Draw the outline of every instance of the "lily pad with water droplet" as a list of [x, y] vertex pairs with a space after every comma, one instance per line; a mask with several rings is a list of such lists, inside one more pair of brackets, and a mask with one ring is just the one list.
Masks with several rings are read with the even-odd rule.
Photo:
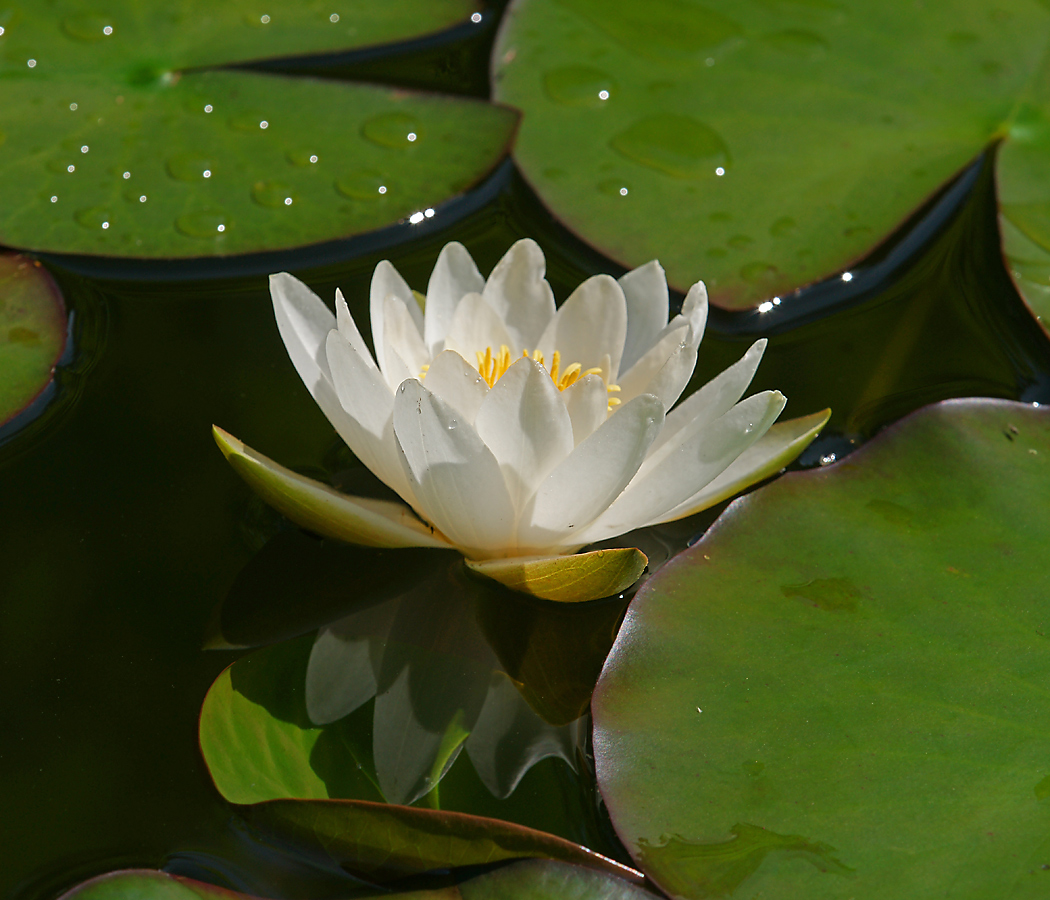
[[51, 382], [54, 368], [65, 348], [67, 325], [66, 313], [61, 294], [51, 277], [39, 264], [24, 256], [13, 254], [0, 255], [0, 424], [6, 422], [30, 404]]
[[674, 897], [852, 898], [888, 900], [955, 894], [966, 898], [1039, 897], [1050, 889], [1049, 735], [1043, 724], [1050, 716], [1050, 574], [1045, 563], [1050, 527], [1045, 499], [1050, 479], [1050, 412], [1007, 401], [963, 400], [923, 408], [833, 467], [790, 474], [734, 503], [699, 543], [658, 572], [635, 598], [594, 693], [595, 747], [599, 785], [618, 833], [647, 873]]
[[[348, 884], [347, 889], [355, 897], [401, 897], [413, 900], [494, 900], [511, 897], [521, 900], [544, 900], [551, 897], [575, 898], [579, 900], [645, 900], [653, 895], [619, 877], [580, 866], [549, 860], [527, 860], [477, 875], [454, 886], [414, 890], [402, 893], [377, 892], [362, 893], [357, 884]], [[257, 900], [253, 896], [218, 887], [192, 879], [158, 871], [141, 869], [112, 872], [87, 881], [63, 894], [60, 900], [222, 900]]]
[[[691, 2], [658, 0], [642, 5], [625, 0], [512, 0], [494, 50], [493, 95], [525, 113], [514, 154], [524, 174], [554, 214], [585, 240], [630, 268], [659, 257], [676, 288], [704, 278], [716, 304], [742, 309], [843, 270], [865, 256], [988, 144], [1005, 137], [999, 164], [1006, 220], [1046, 237], [1050, 214], [1050, 129], [1041, 125], [1050, 110], [1044, 67], [1050, 8], [1033, 0], [1005, 0], [992, 8], [978, 0], [936, 5], [874, 4], [851, 0], [805, 3], [764, 0]], [[1024, 276], [1050, 297], [1050, 268], [1017, 255]]]
[[[518, 118], [512, 111], [473, 99], [416, 93], [370, 85], [300, 78], [226, 67], [259, 59], [339, 51], [420, 36], [466, 20], [474, 7], [464, 0], [356, 5], [343, 1], [252, 8], [250, 4], [143, 4], [122, 0], [96, 12], [77, 2], [65, 4], [65, 18], [36, 4], [17, 3], [0, 38], [0, 94], [6, 139], [0, 142], [0, 175], [6, 186], [0, 221], [0, 242], [39, 251], [133, 257], [184, 258], [276, 250], [348, 237], [403, 221], [418, 209], [438, 207], [482, 179], [504, 154]], [[373, 197], [346, 193], [344, 184], [369, 183]]]

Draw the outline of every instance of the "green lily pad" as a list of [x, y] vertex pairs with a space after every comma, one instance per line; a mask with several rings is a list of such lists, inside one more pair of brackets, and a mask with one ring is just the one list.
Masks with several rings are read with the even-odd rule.
[[281, 76], [241, 69], [203, 70], [273, 56], [294, 56], [352, 48], [425, 34], [463, 20], [473, 8], [466, 0], [357, 5], [341, 0], [271, 8], [255, 3], [205, 4], [134, 3], [124, 0], [97, 12], [82, 3], [59, 3], [60, 10], [24, 2], [0, 11], [0, 102], [5, 112], [0, 144], [0, 176], [6, 185], [0, 242], [41, 251], [119, 256], [176, 258], [225, 255], [286, 248], [341, 238], [389, 225], [460, 194], [490, 171], [504, 152], [517, 121], [514, 112], [472, 99], [423, 94], [375, 86]]
[[698, 544], [659, 571], [636, 596], [594, 696], [596, 765], [601, 790], [618, 833], [646, 873], [674, 896], [791, 898], [1042, 897], [1050, 888], [1050, 736], [1042, 724], [1050, 717], [1050, 574], [1046, 564], [1050, 520], [1044, 500], [1050, 483], [1050, 412], [1015, 402], [969, 400], [945, 402], [916, 412], [837, 465], [786, 476], [734, 503]]
[[[1050, 153], [1043, 65], [1050, 10], [1034, 0], [1005, 0], [992, 6], [976, 0], [929, 6], [901, 2], [874, 4], [853, 0], [710, 0], [702, 5], [684, 0], [656, 0], [641, 6], [628, 0], [513, 0], [494, 50], [494, 96], [525, 112], [514, 156], [525, 175], [555, 215], [588, 242], [630, 267], [658, 256], [679, 289], [702, 277], [719, 305], [740, 309], [847, 268], [870, 251], [991, 141], [1005, 137], [999, 172], [1019, 190], [1007, 203], [1044, 203], [1049, 189], [1045, 161]], [[1023, 141], [1039, 164], [1024, 170], [1010, 144]], [[1006, 217], [1020, 222], [1019, 213], [1004, 206]]]
[[66, 342], [67, 320], [61, 293], [48, 272], [34, 261], [16, 254], [2, 254], [0, 258], [0, 424], [6, 422], [32, 402], [51, 383], [54, 367], [62, 355]]
[[244, 813], [250, 826], [270, 841], [275, 840], [302, 853], [321, 851], [322, 858], [374, 883], [382, 883], [422, 872], [522, 858], [558, 859], [640, 882], [640, 873], [570, 841], [513, 823], [466, 814], [350, 800], [336, 801], [273, 801], [248, 808]]
[[[491, 900], [512, 897], [521, 900], [546, 900], [551, 897], [577, 898], [581, 900], [645, 900], [653, 895], [615, 876], [564, 863], [544, 860], [530, 860], [512, 864], [477, 876], [450, 887], [397, 893], [354, 894], [354, 896], [399, 897], [411, 900]], [[100, 876], [82, 884], [61, 896], [60, 900], [230, 900], [254, 900], [250, 896], [190, 879], [152, 870], [125, 870]]]

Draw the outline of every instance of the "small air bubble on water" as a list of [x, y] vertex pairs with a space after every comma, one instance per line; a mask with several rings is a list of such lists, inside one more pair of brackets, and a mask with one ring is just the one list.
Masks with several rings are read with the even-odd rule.
[[75, 165], [70, 164], [72, 165], [67, 166], [67, 172], [71, 173], [75, 172]]
[[104, 35], [108, 36], [112, 34], [113, 30], [112, 26], [107, 25], [103, 29]]
[[212, 173], [210, 169], [205, 169], [202, 173], [202, 177], [205, 178], [210, 178]]
[[382, 185], [378, 187], [378, 193], [383, 194], [384, 194], [388, 191], [387, 190], [386, 186]]
[[77, 110], [78, 106], [79, 105], [76, 102], [70, 103], [69, 108], [72, 112], [73, 111]]
[[27, 66], [30, 68], [35, 68], [38, 62], [34, 59], [28, 59], [27, 62]]
[[110, 224], [108, 221], [104, 221], [101, 225], [102, 229], [108, 229]]
[[598, 94], [600, 100], [608, 100], [610, 95], [608, 90], [600, 90]]
[[476, 24], [482, 22], [482, 14], [479, 12], [474, 12], [471, 16], [471, 21]]
[[58, 198], [58, 197], [54, 195], [50, 197], [50, 202], [55, 203], [57, 202]]
[[147, 201], [147, 196], [145, 195], [140, 195], [139, 200], [140, 203], [143, 203]]
[[293, 198], [291, 197], [286, 197], [283, 202], [286, 206], [290, 206], [293, 202]]
[[330, 22], [334, 23], [338, 23], [340, 19], [339, 13], [332, 13], [329, 17]]
[[211, 104], [206, 104], [204, 107], [204, 111], [205, 113], [209, 113], [213, 112], [213, 105]]
[[722, 167], [717, 167], [715, 170], [715, 174], [720, 177], [724, 175], [726, 170]]
[[412, 224], [417, 224], [423, 221], [425, 217], [422, 212], [414, 212], [409, 218], [409, 222]]
[[853, 279], [853, 275], [849, 272], [842, 273], [841, 280], [844, 282], [849, 282]]
[[311, 164], [315, 164], [317, 163], [319, 158], [316, 154], [312, 154], [309, 158], [309, 160]]
[[0, 35], [1, 37], [4, 33], [4, 29], [1, 25], [0, 27]]
[[263, 24], [268, 24], [270, 21], [270, 16], [264, 13], [260, 18], [260, 22]]
[[268, 128], [268, 121], [264, 120], [262, 120], [259, 124], [260, 129], [264, 130]]
[[80, 149], [81, 153], [85, 154], [89, 152], [89, 146], [87, 145], [82, 145]]
[[424, 216], [427, 218], [432, 218], [435, 214], [434, 208], [429, 208], [424, 211]]
[[417, 140], [417, 134], [414, 132], [409, 132], [407, 135], [407, 139], [409, 142], [413, 142]]
[[225, 226], [224, 224], [220, 224], [218, 225], [217, 226], [217, 231], [221, 233], [225, 231]]
[[627, 187], [621, 187], [619, 190], [620, 195], [623, 196], [627, 196], [629, 192]]
[[129, 179], [131, 174], [129, 171], [125, 171], [122, 176], [125, 180]]
[[819, 464], [821, 466], [826, 466], [836, 461], [837, 457], [835, 453], [831, 452], [820, 457]]

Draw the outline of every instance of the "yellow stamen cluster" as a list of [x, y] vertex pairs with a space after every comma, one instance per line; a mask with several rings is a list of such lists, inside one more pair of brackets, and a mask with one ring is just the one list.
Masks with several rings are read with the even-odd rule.
[[[583, 370], [579, 363], [573, 363], [562, 370], [560, 353], [554, 350], [550, 367], [546, 366], [543, 354], [538, 350], [531, 351], [523, 350], [521, 358], [530, 358], [546, 368], [559, 391], [563, 391], [581, 378], [591, 374], [598, 374], [604, 378], [603, 370], [599, 367]], [[515, 360], [507, 345], [502, 345], [498, 353], [493, 354], [491, 346], [483, 352], [477, 350], [477, 369], [490, 388], [505, 374]], [[607, 392], [616, 393], [620, 391], [620, 386], [613, 384], [606, 384]], [[610, 397], [608, 403], [610, 409], [620, 404], [619, 398]]]

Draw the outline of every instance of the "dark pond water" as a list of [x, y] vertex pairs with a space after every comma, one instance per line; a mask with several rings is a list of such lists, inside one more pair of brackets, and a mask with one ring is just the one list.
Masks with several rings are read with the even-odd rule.
[[[389, 257], [414, 287], [423, 288], [440, 247], [449, 240], [463, 241], [486, 273], [515, 238], [533, 236], [547, 253], [549, 278], [560, 301], [590, 273], [619, 271], [553, 222], [508, 162], [453, 214], [305, 256], [307, 269], [292, 256], [225, 266], [96, 269], [74, 260], [46, 259], [75, 314], [75, 346], [49, 408], [0, 443], [0, 586], [0, 670], [6, 689], [0, 709], [0, 897], [43, 899], [88, 876], [122, 866], [157, 866], [276, 896], [344, 896], [347, 889], [308, 875], [254, 843], [210, 781], [197, 746], [197, 716], [210, 683], [242, 652], [201, 649], [212, 616], [246, 565], [282, 526], [230, 471], [209, 435], [213, 421], [286, 464], [304, 470], [331, 470], [341, 458], [338, 441], [290, 365], [273, 320], [264, 273], [290, 267], [327, 300], [341, 286], [358, 321], [364, 321], [368, 280], [377, 261]], [[779, 388], [789, 397], [788, 417], [833, 407], [829, 429], [799, 464], [812, 465], [842, 455], [886, 424], [924, 404], [949, 397], [979, 395], [1050, 402], [1050, 345], [1025, 309], [1001, 265], [989, 160], [984, 157], [872, 258], [855, 269], [853, 280], [811, 287], [767, 313], [713, 314], [701, 351], [695, 384], [723, 369], [759, 334], [772, 337], [754, 389]], [[442, 787], [458, 808], [518, 819], [624, 858], [596, 805], [591, 774], [550, 758], [530, 771], [508, 801], [495, 801], [480, 785], [462, 756]], [[422, 48], [415, 56], [336, 59], [323, 73], [484, 94], [488, 30], [479, 37]], [[683, 544], [711, 521], [716, 511], [678, 527], [670, 540]]]

